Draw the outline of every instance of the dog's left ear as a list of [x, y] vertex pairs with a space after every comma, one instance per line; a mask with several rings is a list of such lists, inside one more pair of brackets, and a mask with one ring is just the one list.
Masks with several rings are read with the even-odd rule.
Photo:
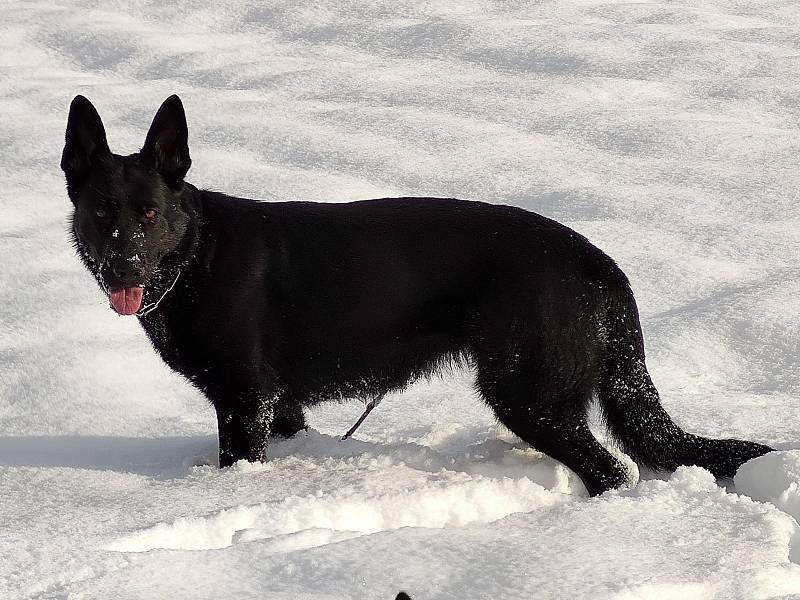
[[149, 164], [159, 172], [169, 185], [175, 186], [181, 183], [191, 165], [191, 161], [188, 147], [188, 131], [184, 109], [180, 98], [176, 95], [172, 95], [164, 101], [154, 118], [140, 153], [143, 161]]

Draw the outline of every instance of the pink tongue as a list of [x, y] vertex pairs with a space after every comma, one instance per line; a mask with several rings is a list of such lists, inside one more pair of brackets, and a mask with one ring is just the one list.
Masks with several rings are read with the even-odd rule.
[[143, 295], [143, 287], [130, 287], [110, 291], [110, 301], [112, 306], [116, 312], [122, 315], [130, 315], [135, 313], [140, 309]]

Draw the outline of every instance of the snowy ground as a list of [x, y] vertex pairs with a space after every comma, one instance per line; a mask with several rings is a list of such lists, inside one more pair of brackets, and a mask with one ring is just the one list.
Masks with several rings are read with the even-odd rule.
[[[181, 598], [390, 599], [402, 588], [416, 599], [800, 599], [800, 361], [796, 350], [800, 334], [800, 211], [797, 207], [800, 103], [800, 11], [794, 2], [449, 2], [240, 1], [68, 3], [52, 0], [0, 4], [0, 304], [0, 598], [151, 599]], [[469, 372], [422, 384], [384, 401], [351, 441], [337, 441], [361, 411], [359, 404], [329, 405], [311, 414], [309, 434], [272, 446], [270, 463], [217, 470], [214, 416], [201, 396], [159, 362], [134, 321], [115, 317], [69, 247], [64, 225], [70, 207], [58, 166], [68, 103], [77, 92], [87, 95], [102, 113], [114, 151], [135, 152], [160, 101], [175, 91], [183, 97], [189, 118], [193, 184], [251, 197], [335, 201], [399, 194], [454, 196], [522, 205], [572, 225], [617, 259], [631, 279], [640, 304], [652, 373], [668, 409], [685, 428], [706, 435], [747, 437], [785, 450], [744, 466], [734, 482], [716, 482], [701, 469], [686, 468], [589, 501], [574, 476], [501, 431], [471, 391]]]

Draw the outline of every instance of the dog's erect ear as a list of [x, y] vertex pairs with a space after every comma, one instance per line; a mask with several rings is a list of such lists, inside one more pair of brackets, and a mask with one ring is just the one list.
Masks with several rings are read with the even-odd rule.
[[65, 144], [62, 154], [61, 167], [66, 177], [69, 197], [74, 199], [74, 195], [90, 170], [97, 161], [110, 154], [104, 127], [99, 114], [89, 100], [79, 94], [71, 102], [65, 137]]
[[164, 178], [168, 184], [174, 185], [180, 183], [183, 179], [191, 165], [191, 161], [188, 148], [188, 131], [184, 109], [181, 101], [177, 95], [172, 95], [164, 101], [154, 118], [147, 135], [141, 154], [142, 159], [156, 169]]

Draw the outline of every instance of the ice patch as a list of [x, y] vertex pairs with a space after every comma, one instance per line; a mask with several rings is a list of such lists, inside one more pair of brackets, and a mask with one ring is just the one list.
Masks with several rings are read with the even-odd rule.
[[110, 543], [106, 549], [123, 552], [143, 552], [157, 548], [195, 550], [224, 548], [238, 542], [268, 540], [279, 550], [312, 547], [364, 535], [407, 527], [440, 528], [492, 522], [514, 513], [525, 512], [563, 502], [566, 496], [548, 491], [526, 478], [518, 480], [507, 479], [495, 480], [482, 477], [468, 478], [464, 475], [461, 482], [443, 481], [416, 489], [370, 496], [348, 490], [326, 496], [322, 494], [288, 498], [280, 502], [237, 507], [204, 516], [180, 518], [171, 523], [161, 523]]

